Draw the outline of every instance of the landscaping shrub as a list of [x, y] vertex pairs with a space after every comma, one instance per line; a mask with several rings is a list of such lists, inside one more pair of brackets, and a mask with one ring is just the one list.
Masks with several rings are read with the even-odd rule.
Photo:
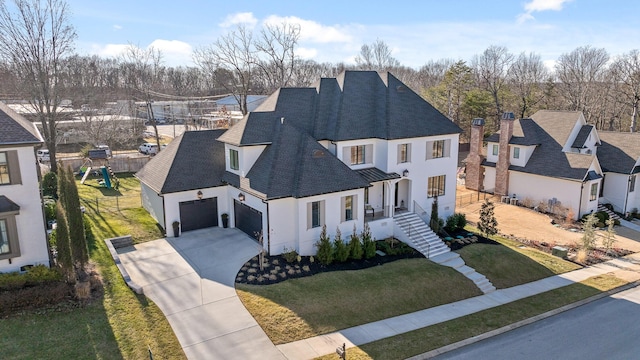
[[360, 237], [357, 235], [355, 225], [354, 226], [353, 234], [350, 236], [349, 249], [349, 257], [354, 260], [358, 260], [362, 259], [364, 251], [363, 248], [362, 244], [360, 240]]
[[368, 224], [366, 224], [361, 234], [362, 244], [363, 242], [364, 258], [369, 259], [374, 257], [376, 253], [376, 246], [375, 242], [372, 238]]
[[461, 229], [465, 227], [467, 223], [466, 216], [464, 213], [454, 213], [454, 214], [448, 217], [446, 221], [445, 229], [448, 231], [453, 232]]
[[46, 221], [48, 222], [52, 220], [56, 220], [55, 209], [56, 204], [56, 200], [51, 197], [47, 197], [49, 198], [43, 198], [43, 201], [45, 216]]
[[43, 265], [38, 265], [28, 269], [25, 273], [14, 272], [6, 273], [0, 273], [0, 291], [20, 289], [20, 288], [39, 285], [49, 282], [56, 282], [62, 280], [62, 275], [55, 269], [50, 269]]
[[293, 249], [290, 250], [285, 247], [282, 255], [285, 260], [287, 263], [291, 263], [295, 262], [298, 258], [299, 257], [297, 252]]
[[41, 307], [47, 305], [56, 304], [68, 297], [71, 293], [69, 285], [62, 281], [56, 281], [41, 284], [37, 286], [32, 286], [6, 291], [0, 291], [0, 317], [20, 310]]
[[58, 187], [58, 183], [57, 174], [54, 172], [49, 172], [45, 174], [41, 183], [43, 197], [50, 197], [54, 199], [58, 199], [58, 192], [57, 194]]
[[333, 245], [330, 240], [327, 234], [326, 229], [326, 225], [323, 225], [319, 241], [315, 244], [318, 250], [316, 256], [318, 260], [321, 264], [328, 265], [333, 262]]
[[334, 255], [336, 261], [341, 263], [347, 261], [349, 257], [349, 249], [342, 239], [341, 236], [340, 228], [336, 228], [336, 234], [334, 240]]

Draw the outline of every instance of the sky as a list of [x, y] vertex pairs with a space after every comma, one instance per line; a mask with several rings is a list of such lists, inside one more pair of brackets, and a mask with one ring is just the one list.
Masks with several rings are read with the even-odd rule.
[[392, 49], [392, 54], [403, 65], [417, 69], [430, 61], [449, 59], [469, 61], [492, 45], [504, 46], [513, 54], [536, 52], [550, 68], [561, 54], [566, 54], [581, 46], [604, 48], [614, 57], [640, 47], [640, 1], [622, 0], [397, 0], [390, 1], [332, 0], [314, 1], [210, 0], [152, 1], [148, 0], [68, 0], [70, 20], [77, 32], [76, 50], [79, 54], [115, 57], [131, 44], [145, 49], [151, 46], [162, 51], [165, 66], [193, 66], [192, 54], [195, 49], [206, 47], [241, 23], [257, 32], [264, 23], [280, 24], [284, 21], [301, 24], [301, 34], [296, 53], [303, 58], [323, 62], [352, 64], [362, 45], [382, 40]]

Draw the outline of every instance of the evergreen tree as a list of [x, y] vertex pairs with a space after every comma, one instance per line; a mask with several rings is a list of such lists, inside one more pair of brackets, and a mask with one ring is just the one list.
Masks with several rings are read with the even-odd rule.
[[432, 202], [432, 206], [429, 225], [432, 230], [437, 234], [439, 233], [443, 226], [444, 222], [443, 220], [439, 218], [438, 207], [438, 200], [437, 195]]
[[590, 250], [594, 247], [596, 240], [596, 236], [594, 226], [598, 220], [595, 213], [590, 213], [583, 221], [583, 235], [581, 239], [582, 241], [582, 248], [585, 250]]
[[342, 241], [341, 232], [339, 228], [336, 229], [336, 234], [334, 238], [334, 255], [336, 261], [341, 263], [347, 261], [349, 256], [349, 249], [343, 240]]
[[66, 194], [67, 194], [66, 186], [67, 182], [66, 172], [64, 167], [60, 164], [58, 167], [57, 180], [58, 200], [61, 204], [65, 212], [68, 206]]
[[326, 229], [326, 225], [323, 225], [319, 241], [315, 244], [318, 250], [316, 256], [318, 260], [321, 264], [328, 265], [333, 262], [333, 246], [327, 233]]
[[606, 222], [607, 226], [607, 230], [604, 236], [603, 243], [607, 253], [608, 253], [613, 246], [613, 245], [616, 241], [615, 237], [616, 233], [614, 228], [615, 224], [615, 220], [611, 218], [609, 218]]
[[88, 253], [83, 216], [80, 206], [79, 196], [73, 173], [70, 167], [66, 169], [65, 174], [67, 178], [67, 182], [65, 186], [67, 192], [65, 196], [68, 206], [66, 210], [68, 225], [69, 223], [69, 235], [72, 254], [74, 261], [80, 268], [85, 268], [84, 267], [88, 261]]
[[372, 237], [369, 226], [366, 222], [364, 228], [360, 236], [362, 240], [365, 259], [369, 259], [374, 257], [376, 252], [376, 247], [375, 242]]
[[497, 234], [498, 230], [497, 226], [498, 224], [494, 214], [494, 205], [490, 200], [486, 199], [481, 208], [480, 213], [480, 217], [478, 227], [485, 237]]
[[56, 223], [57, 223], [55, 232], [56, 236], [57, 264], [61, 267], [65, 277], [69, 278], [72, 275], [73, 265], [69, 240], [69, 235], [66, 217], [64, 210], [60, 202], [58, 202], [55, 207], [56, 219]]
[[354, 224], [353, 232], [351, 236], [350, 235], [349, 250], [349, 255], [351, 259], [358, 260], [362, 259], [364, 250], [359, 236], [357, 234], [355, 225]]
[[56, 199], [58, 198], [58, 178], [55, 172], [48, 172], [43, 178], [41, 183], [42, 191], [43, 196], [47, 196]]

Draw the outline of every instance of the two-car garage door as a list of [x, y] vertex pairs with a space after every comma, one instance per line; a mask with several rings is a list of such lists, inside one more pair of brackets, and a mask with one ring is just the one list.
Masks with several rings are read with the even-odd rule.
[[209, 198], [199, 200], [180, 202], [179, 204], [181, 228], [183, 232], [193, 230], [218, 226], [218, 220], [217, 197]]

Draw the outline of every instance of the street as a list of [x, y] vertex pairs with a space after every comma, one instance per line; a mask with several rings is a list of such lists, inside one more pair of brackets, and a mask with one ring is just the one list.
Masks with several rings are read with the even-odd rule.
[[640, 343], [637, 338], [640, 333], [640, 288], [634, 288], [596, 301], [552, 317], [436, 357], [437, 359], [544, 359], [635, 359], [640, 353]]

